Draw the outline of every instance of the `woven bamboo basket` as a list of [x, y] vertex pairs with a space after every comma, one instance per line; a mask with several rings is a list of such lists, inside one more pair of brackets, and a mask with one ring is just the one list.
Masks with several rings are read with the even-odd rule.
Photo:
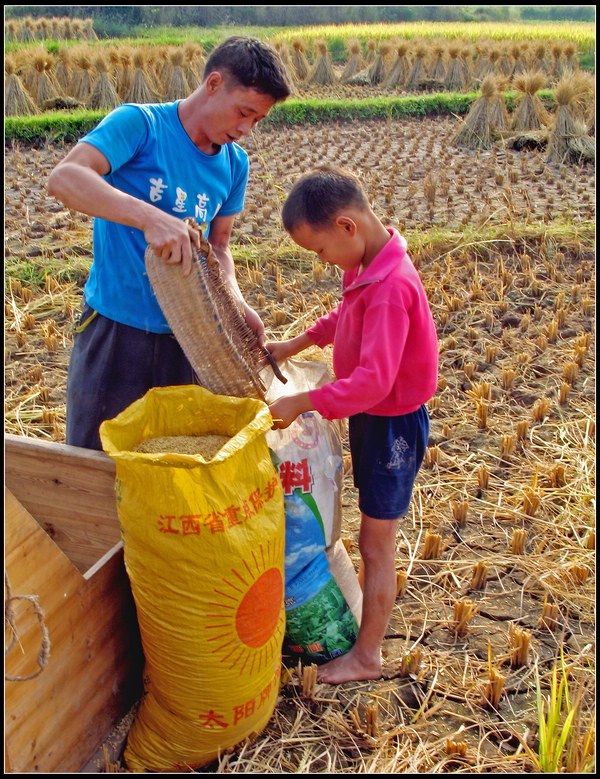
[[215, 394], [265, 399], [266, 388], [260, 376], [266, 358], [280, 380], [285, 381], [267, 350], [259, 344], [257, 336], [247, 324], [229, 289], [219, 262], [196, 220], [189, 218], [186, 222], [200, 232], [200, 249], [192, 248], [193, 258], [191, 274], [184, 276], [180, 264], [168, 264], [161, 260], [149, 246], [145, 253], [146, 270], [160, 306], [175, 336], [196, 373], [198, 383]]

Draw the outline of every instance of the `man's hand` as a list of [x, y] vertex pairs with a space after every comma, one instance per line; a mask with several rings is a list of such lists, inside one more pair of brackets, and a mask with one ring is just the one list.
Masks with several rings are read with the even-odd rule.
[[191, 272], [192, 264], [192, 245], [198, 249], [200, 242], [200, 237], [198, 231], [179, 218], [174, 217], [154, 208], [157, 213], [144, 230], [144, 236], [148, 244], [162, 261], [171, 264], [181, 263], [183, 275], [187, 276]]
[[258, 313], [247, 304], [244, 302], [242, 313], [249, 327], [253, 330], [257, 337], [259, 345], [263, 347], [265, 340], [265, 327]]

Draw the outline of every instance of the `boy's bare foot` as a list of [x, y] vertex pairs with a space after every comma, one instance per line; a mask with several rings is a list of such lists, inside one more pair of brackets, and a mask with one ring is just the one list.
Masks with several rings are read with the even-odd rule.
[[370, 662], [358, 657], [352, 648], [348, 653], [332, 660], [317, 669], [317, 681], [332, 684], [337, 684], [349, 681], [353, 681], [379, 679], [382, 675], [381, 662], [379, 658]]

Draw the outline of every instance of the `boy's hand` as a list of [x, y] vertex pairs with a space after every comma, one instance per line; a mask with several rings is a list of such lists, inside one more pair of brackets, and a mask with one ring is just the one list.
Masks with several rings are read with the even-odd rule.
[[291, 341], [281, 341], [279, 342], [269, 342], [265, 344], [265, 348], [270, 352], [276, 363], [279, 363], [296, 353], [291, 351], [289, 345]]
[[286, 428], [301, 414], [307, 411], [314, 409], [309, 397], [309, 392], [304, 392], [294, 395], [282, 397], [275, 401], [269, 406], [273, 421], [272, 429], [282, 429]]
[[269, 342], [263, 345], [270, 352], [276, 363], [278, 363], [297, 354], [308, 347], [313, 345], [312, 341], [304, 332], [291, 339], [277, 342]]

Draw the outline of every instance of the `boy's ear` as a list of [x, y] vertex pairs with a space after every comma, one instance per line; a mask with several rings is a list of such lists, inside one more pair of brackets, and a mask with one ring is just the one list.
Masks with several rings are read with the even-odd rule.
[[336, 226], [338, 226], [347, 231], [350, 237], [354, 236], [357, 230], [357, 225], [355, 221], [348, 216], [347, 216], [341, 214], [336, 217], [335, 222]]

